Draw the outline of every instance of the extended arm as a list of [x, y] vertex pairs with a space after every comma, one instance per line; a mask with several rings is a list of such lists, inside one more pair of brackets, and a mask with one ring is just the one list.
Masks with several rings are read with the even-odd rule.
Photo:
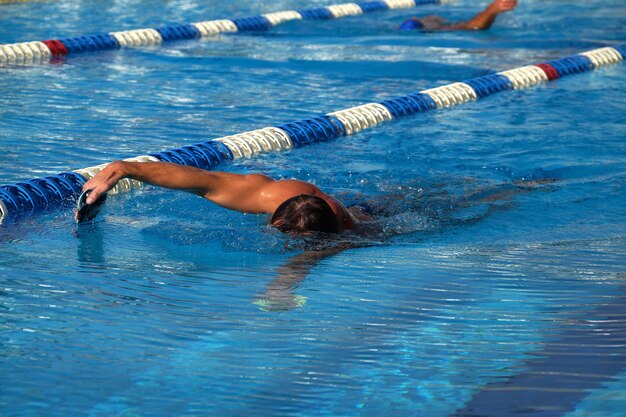
[[450, 29], [479, 30], [484, 30], [489, 29], [495, 20], [498, 14], [513, 10], [517, 5], [517, 0], [495, 0], [484, 10], [466, 22], [450, 25]]
[[271, 195], [265, 192], [276, 181], [260, 174], [243, 175], [221, 172], [212, 172], [185, 166], [163, 162], [137, 162], [117, 161], [110, 164], [84, 185], [83, 189], [93, 189], [86, 203], [91, 204], [97, 199], [99, 195], [113, 188], [118, 181], [123, 178], [130, 178], [150, 184], [171, 189], [188, 191], [201, 196], [223, 207], [244, 212], [255, 213], [271, 213], [276, 207]]
[[[412, 29], [419, 28], [426, 31], [448, 31], [471, 30], [484, 30], [489, 29], [494, 22], [497, 16], [501, 13], [513, 10], [517, 5], [517, 0], [494, 0], [489, 6], [469, 20], [464, 22], [452, 23], [448, 23], [439, 16], [432, 15], [421, 18], [412, 18], [402, 24], [401, 29], [405, 24], [407, 30]], [[416, 21], [417, 24], [411, 23]]]

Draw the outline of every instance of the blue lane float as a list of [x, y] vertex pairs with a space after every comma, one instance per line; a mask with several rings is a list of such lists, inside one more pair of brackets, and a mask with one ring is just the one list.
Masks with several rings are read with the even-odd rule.
[[332, 14], [328, 8], [324, 7], [318, 8], [303, 9], [295, 11], [300, 15], [303, 20], [325, 20], [333, 18]]
[[233, 159], [233, 155], [229, 149], [223, 143], [214, 141], [207, 142], [190, 145], [150, 155], [160, 161], [175, 163], [182, 165], [191, 166], [207, 170], [211, 170], [225, 161]]
[[[371, 103], [326, 114], [320, 116], [215, 139], [143, 156], [139, 156], [127, 160], [142, 162], [163, 161], [210, 170], [227, 161], [242, 158], [249, 158], [264, 152], [281, 151], [351, 135], [384, 122], [424, 112], [453, 106], [483, 98], [499, 92], [527, 88], [568, 75], [577, 74], [607, 65], [623, 62], [626, 55], [626, 44], [620, 44], [613, 47], [606, 47], [555, 60], [496, 73], [393, 98], [376, 103]], [[77, 198], [84, 183], [103, 169], [108, 163], [97, 166], [9, 185], [0, 186], [0, 222], [8, 216], [17, 217], [28, 215], [50, 208], [63, 207]], [[111, 194], [130, 191], [143, 185], [136, 180], [122, 179], [111, 192]]]
[[247, 31], [265, 31], [270, 29], [271, 25], [270, 21], [263, 16], [259, 15], [251, 17], [244, 18], [232, 19], [232, 21], [240, 32]]
[[48, 208], [61, 208], [74, 202], [76, 197], [81, 191], [83, 185], [86, 181], [85, 177], [75, 172], [68, 172], [17, 183], [10, 185], [0, 186], [0, 221], [9, 213], [21, 215], [31, 214], [38, 211]]
[[195, 39], [201, 37], [201, 32], [194, 26], [189, 24], [185, 25], [171, 26], [155, 29], [159, 34], [164, 42], [170, 41], [185, 40]]
[[386, 107], [395, 118], [398, 118], [415, 114], [420, 112], [424, 112], [436, 108], [436, 103], [428, 94], [416, 93], [390, 99], [380, 102], [380, 104]]
[[581, 56], [575, 56], [567, 57], [562, 59], [545, 62], [550, 65], [555, 68], [560, 78], [566, 75], [581, 73], [586, 72], [591, 70], [595, 67], [592, 62], [588, 57], [580, 55]]
[[62, 39], [57, 41], [64, 45], [67, 52], [67, 54], [73, 54], [87, 52], [103, 51], [105, 50], [118, 49], [120, 46], [116, 38], [108, 34], [101, 34], [97, 35], [90, 35], [78, 37]]
[[490, 75], [484, 76], [464, 81], [465, 83], [469, 85], [475, 90], [478, 97], [483, 98], [498, 92], [513, 88], [511, 81], [506, 77], [499, 74], [492, 74]]
[[364, 13], [376, 12], [381, 11], [387, 10], [390, 8], [389, 7], [385, 2], [381, 1], [371, 1], [367, 2], [358, 2], [356, 3], [361, 9]]
[[347, 3], [307, 9], [282, 11], [240, 18], [216, 20], [146, 29], [139, 29], [76, 37], [0, 45], [0, 65], [24, 65], [48, 62], [56, 58], [81, 53], [103, 51], [127, 47], [136, 47], [155, 46], [174, 41], [187, 40], [213, 36], [222, 33], [266, 31], [277, 25], [294, 20], [323, 20], [334, 19], [393, 9], [409, 8], [430, 4], [441, 4], [450, 0], [382, 0], [353, 3]]
[[293, 147], [299, 147], [321, 141], [325, 141], [337, 138], [346, 134], [344, 126], [336, 117], [328, 116], [321, 116], [315, 118], [307, 119], [277, 126], [277, 128], [285, 131], [291, 140]]

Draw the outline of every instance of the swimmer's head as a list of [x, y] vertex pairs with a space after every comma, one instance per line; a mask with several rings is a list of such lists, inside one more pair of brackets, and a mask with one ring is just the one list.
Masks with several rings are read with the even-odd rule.
[[417, 30], [421, 29], [425, 26], [424, 25], [419, 19], [415, 18], [412, 18], [405, 21], [400, 25], [399, 29], [404, 31]]
[[295, 233], [300, 234], [310, 232], [339, 233], [339, 225], [335, 215], [331, 208], [326, 201], [318, 197], [303, 194], [289, 199], [282, 203], [275, 211], [271, 219], [271, 225], [276, 228], [285, 233]]

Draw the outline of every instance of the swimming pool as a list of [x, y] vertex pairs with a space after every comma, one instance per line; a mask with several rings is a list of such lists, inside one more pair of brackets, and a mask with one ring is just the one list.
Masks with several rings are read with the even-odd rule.
[[[625, 407], [625, 190], [624, 65], [617, 65], [524, 90], [505, 93], [449, 110], [439, 110], [387, 123], [359, 134], [294, 150], [220, 165], [231, 172], [262, 172], [272, 176], [308, 180], [346, 200], [405, 195], [383, 221], [387, 233], [367, 240], [364, 247], [319, 260], [301, 255], [301, 244], [267, 228], [263, 217], [226, 212], [190, 195], [151, 188], [110, 198], [98, 224], [77, 230], [68, 210], [46, 212], [0, 228], [0, 415], [282, 416], [479, 415], [505, 416], [524, 411], [538, 415], [621, 416]], [[171, 43], [162, 48], [129, 49], [82, 55], [48, 65], [0, 69], [0, 133], [2, 140], [0, 185], [310, 117], [336, 110], [624, 41], [625, 6], [613, 0], [564, 6], [558, 1], [527, 1], [485, 33], [406, 34], [393, 28], [408, 16], [435, 12], [460, 19], [476, 9], [470, 2], [392, 11], [332, 21], [286, 23], [262, 34], [226, 35], [211, 41]], [[99, 1], [2, 4], [3, 43], [223, 18], [327, 4], [323, 2], [179, 2], [111, 2], [104, 11]], [[513, 180], [552, 178], [557, 181], [498, 201], [454, 209], [455, 202], [472, 190], [505, 189]], [[281, 299], [268, 308], [267, 299]]]

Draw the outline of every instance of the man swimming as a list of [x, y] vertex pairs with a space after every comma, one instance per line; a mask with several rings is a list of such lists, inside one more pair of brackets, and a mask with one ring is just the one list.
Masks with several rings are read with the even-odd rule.
[[[350, 230], [365, 236], [372, 235], [381, 219], [399, 214], [390, 208], [410, 196], [404, 195], [390, 195], [380, 201], [362, 202], [347, 208], [337, 199], [323, 192], [313, 184], [295, 179], [275, 180], [261, 174], [238, 174], [205, 170], [166, 162], [140, 162], [114, 161], [84, 184], [83, 191], [92, 190], [85, 198], [88, 206], [100, 199], [122, 179], [127, 178], [166, 188], [191, 192], [225, 208], [245, 213], [260, 214], [271, 214], [271, 225], [284, 233], [305, 234], [310, 232], [339, 233]], [[552, 183], [552, 178], [533, 180], [519, 180], [512, 183], [477, 188], [459, 197], [450, 196], [442, 205], [453, 211], [478, 204], [504, 200], [518, 193], [532, 190], [541, 185]], [[435, 204], [437, 199], [425, 198], [423, 204]], [[404, 208], [410, 211], [429, 211], [425, 208]]]
[[443, 18], [435, 15], [431, 15], [420, 18], [414, 17], [404, 22], [399, 26], [401, 30], [443, 31], [474, 30], [485, 30], [490, 28], [499, 14], [513, 10], [517, 5], [517, 0], [494, 0], [488, 7], [468, 21], [463, 22], [451, 23], [446, 22]]
[[[367, 202], [362, 203], [363, 210], [352, 207], [347, 208], [335, 198], [326, 194], [313, 184], [297, 180], [275, 180], [260, 174], [245, 175], [210, 171], [164, 162], [137, 162], [117, 161], [110, 164], [83, 185], [83, 190], [91, 190], [85, 203], [92, 205], [122, 179], [128, 178], [171, 189], [192, 192], [220, 206], [241, 212], [272, 215], [270, 224], [283, 232], [304, 237], [311, 232], [338, 233], [351, 230], [357, 233], [318, 241], [316, 235], [311, 236], [316, 240], [278, 269], [278, 275], [257, 298], [255, 302], [262, 310], [281, 311], [293, 309], [304, 304], [306, 298], [296, 295], [295, 290], [299, 284], [321, 260], [349, 249], [377, 245], [400, 233], [411, 233], [418, 229], [411, 227], [409, 231], [399, 223], [387, 223], [387, 219], [397, 218], [419, 225], [426, 220], [427, 224], [419, 230], [429, 231], [440, 230], [448, 225], [457, 225], [461, 222], [473, 222], [488, 215], [489, 210], [458, 219], [453, 216], [454, 212], [482, 204], [488, 204], [509, 199], [516, 194], [534, 189], [538, 186], [553, 183], [553, 179], [524, 180], [502, 185], [479, 187], [456, 197], [434, 187], [430, 196], [422, 193], [421, 187], [410, 186], [400, 193], [389, 195], [379, 201], [371, 200], [376, 219], [367, 215]], [[414, 216], [406, 216], [412, 212]]]
[[121, 178], [128, 178], [166, 188], [191, 192], [225, 208], [246, 213], [261, 214], [266, 213], [272, 215], [270, 224], [282, 232], [299, 234], [311, 232], [338, 233], [348, 230], [355, 230], [360, 222], [371, 219], [357, 209], [348, 209], [334, 197], [326, 194], [313, 184], [297, 180], [275, 180], [260, 174], [251, 174], [245, 175], [211, 171], [165, 162], [138, 162], [114, 161], [83, 185], [83, 190], [92, 189], [85, 203], [92, 204], [102, 195], [114, 187]]

